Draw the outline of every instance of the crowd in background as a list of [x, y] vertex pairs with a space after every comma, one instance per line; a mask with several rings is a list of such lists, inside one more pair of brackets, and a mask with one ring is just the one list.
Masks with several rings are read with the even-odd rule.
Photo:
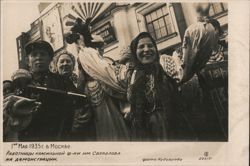
[[[220, 62], [226, 59], [224, 48], [219, 42], [219, 37], [222, 33], [219, 22], [212, 18], [208, 17], [209, 4], [203, 3], [195, 6], [198, 16], [198, 22], [187, 28], [184, 37], [182, 47], [174, 52], [173, 55], [160, 55], [155, 41], [149, 33], [141, 32], [131, 42], [128, 48], [122, 51], [120, 60], [115, 61], [102, 55], [103, 39], [99, 36], [93, 35], [86, 43], [86, 28], [84, 24], [78, 20], [70, 35], [65, 40], [75, 40], [71, 43], [76, 45], [78, 49], [78, 55], [73, 56], [70, 52], [64, 51], [54, 57], [54, 50], [47, 41], [37, 41], [26, 44], [25, 49], [29, 70], [19, 69], [13, 74], [12, 80], [3, 81], [4, 108], [3, 113], [4, 141], [209, 141], [227, 141], [227, 89], [227, 78], [216, 82], [206, 72], [215, 66], [208, 65]], [[74, 70], [76, 63], [79, 70], [78, 75], [74, 74]], [[226, 70], [227, 66], [221, 63], [220, 67]]]

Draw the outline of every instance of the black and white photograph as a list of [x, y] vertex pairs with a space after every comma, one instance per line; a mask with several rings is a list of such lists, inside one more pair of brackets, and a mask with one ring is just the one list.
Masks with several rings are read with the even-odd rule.
[[[3, 15], [1, 19], [1, 29], [4, 35], [1, 41], [2, 101], [2, 141], [14, 146], [18, 143], [38, 143], [48, 142], [79, 143], [111, 143], [161, 143], [168, 142], [193, 143], [220, 142], [226, 144], [230, 141], [229, 130], [229, 98], [230, 94], [229, 87], [229, 65], [231, 56], [241, 56], [229, 53], [230, 45], [230, 21], [229, 14], [230, 10], [228, 2], [171, 2], [132, 2], [128, 1], [106, 2], [99, 1], [45, 2], [33, 1], [22, 3], [18, 1], [11, 2], [3, 1]], [[201, 152], [202, 157], [209, 158], [210, 152]], [[11, 15], [12, 19], [7, 18]]]

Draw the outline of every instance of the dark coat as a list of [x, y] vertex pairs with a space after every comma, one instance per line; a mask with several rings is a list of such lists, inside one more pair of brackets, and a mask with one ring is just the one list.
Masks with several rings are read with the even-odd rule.
[[[70, 139], [70, 131], [71, 131], [74, 112], [74, 102], [75, 101], [64, 95], [59, 95], [55, 93], [30, 90], [26, 90], [22, 95], [23, 96], [31, 98], [35, 98], [42, 103], [41, 107], [38, 111], [33, 113], [31, 122], [28, 127], [19, 133], [19, 140], [22, 141], [62, 141]], [[75, 91], [75, 88], [72, 82], [58, 75], [52, 73], [48, 71], [42, 78], [38, 80], [32, 79], [31, 84], [39, 86], [67, 91]]]
[[146, 37], [151, 39], [152, 42], [157, 50], [157, 46], [154, 40], [148, 32], [142, 32], [132, 41], [130, 47], [132, 55], [131, 63], [133, 63], [133, 68], [129, 72], [128, 84], [128, 88], [127, 92], [128, 98], [131, 104], [131, 113], [132, 125], [131, 134], [132, 140], [139, 141], [166, 141], [195, 140], [196, 138], [195, 134], [193, 131], [192, 127], [186, 117], [185, 112], [185, 106], [178, 91], [178, 87], [174, 80], [166, 75], [159, 63], [159, 58], [158, 51], [156, 54], [156, 59], [153, 63], [149, 64], [142, 64], [137, 58], [136, 54], [137, 47], [139, 40]]

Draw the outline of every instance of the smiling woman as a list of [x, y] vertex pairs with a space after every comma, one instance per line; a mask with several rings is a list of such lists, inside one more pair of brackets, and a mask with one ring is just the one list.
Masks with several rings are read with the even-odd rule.
[[129, 82], [127, 92], [127, 96], [131, 106], [131, 117], [132, 121], [131, 128], [131, 139], [135, 141], [159, 141], [182, 140], [195, 140], [196, 138], [191, 126], [183, 110], [185, 110], [185, 106], [182, 101], [182, 99], [177, 89], [177, 85], [174, 80], [165, 74], [159, 62], [159, 55], [156, 43], [152, 36], [147, 32], [143, 32], [136, 36], [130, 44], [132, 56], [132, 60], [134, 64], [134, 69], [131, 69], [132, 76], [128, 78]]
[[151, 39], [149, 38], [142, 38], [139, 42], [137, 48], [137, 52], [136, 50], [138, 60], [142, 61], [140, 62], [144, 64], [149, 64], [153, 62], [156, 58], [156, 49], [151, 41]]
[[53, 64], [53, 68], [54, 72], [59, 74], [60, 75], [64, 76], [69, 77], [72, 75], [74, 69], [75, 63], [75, 57], [70, 53], [66, 51], [63, 52], [54, 57]]

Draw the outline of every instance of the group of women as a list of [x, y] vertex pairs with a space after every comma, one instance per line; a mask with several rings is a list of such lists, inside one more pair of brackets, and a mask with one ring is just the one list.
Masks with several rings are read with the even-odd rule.
[[[76, 113], [74, 121], [75, 128], [79, 128], [76, 132], [77, 140], [89, 140], [94, 139], [98, 141], [153, 141], [196, 140], [197, 138], [192, 126], [186, 115], [185, 103], [182, 98], [178, 90], [178, 86], [175, 80], [166, 74], [162, 67], [156, 43], [149, 33], [143, 32], [134, 38], [130, 45], [130, 50], [128, 50], [129, 57], [123, 64], [118, 61], [114, 62], [107, 58], [103, 57], [97, 49], [84, 46], [84, 42], [79, 42], [78, 47], [78, 55], [79, 79], [75, 85], [78, 89], [79, 93], [83, 93], [87, 95], [91, 104], [91, 110]], [[74, 82], [73, 72], [75, 64], [75, 58], [70, 52], [62, 52], [54, 58], [54, 72], [69, 78]]]
[[[86, 141], [194, 141], [200, 139], [193, 124], [189, 109], [190, 105], [188, 101], [189, 95], [185, 96], [180, 90], [184, 83], [195, 78], [194, 74], [199, 73], [204, 68], [217, 44], [220, 27], [219, 22], [204, 16], [208, 14], [208, 9], [205, 5], [205, 13], [201, 11], [202, 5], [198, 11], [202, 14], [198, 23], [191, 26], [186, 30], [183, 42], [182, 53], [175, 52], [174, 56], [159, 55], [156, 42], [148, 32], [140, 32], [131, 42], [128, 50], [123, 53], [120, 60], [116, 61], [102, 55], [101, 45], [97, 48], [93, 48], [87, 45], [84, 40], [84, 35], [79, 32], [74, 32], [78, 37], [75, 42], [79, 54], [74, 56], [67, 51], [62, 52], [55, 56], [51, 68], [53, 72], [66, 78], [74, 83], [76, 91], [87, 96], [82, 105], [75, 110], [71, 135], [72, 140]], [[78, 78], [73, 72], [77, 62], [79, 72]], [[185, 59], [182, 63], [180, 59]], [[201, 128], [205, 126], [198, 126]]]

